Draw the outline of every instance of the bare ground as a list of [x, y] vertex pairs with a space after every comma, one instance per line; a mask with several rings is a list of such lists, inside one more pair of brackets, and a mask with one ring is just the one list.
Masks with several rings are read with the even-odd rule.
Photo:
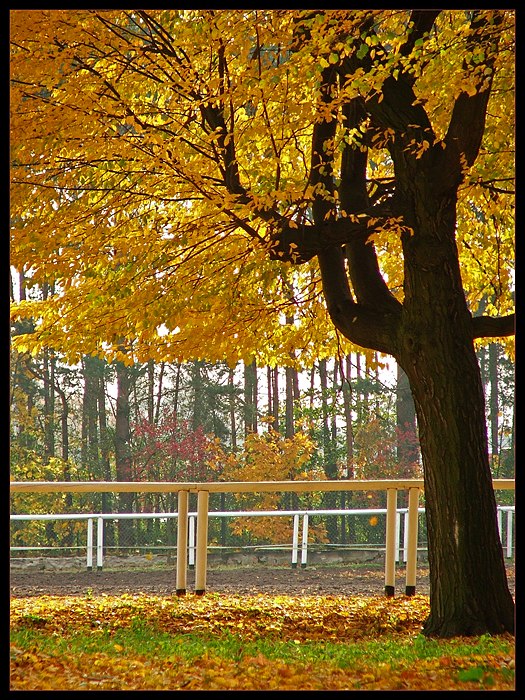
[[[342, 566], [283, 568], [256, 567], [218, 570], [208, 570], [206, 583], [208, 592], [236, 594], [255, 594], [260, 593], [290, 595], [356, 595], [371, 596], [384, 594], [384, 568], [375, 566], [366, 567], [346, 565]], [[10, 573], [10, 588], [12, 597], [23, 597], [47, 595], [113, 595], [145, 593], [151, 595], [168, 596], [176, 593], [176, 583], [175, 568], [140, 571], [25, 572], [17, 571]], [[429, 595], [428, 568], [422, 568], [417, 571], [416, 593]], [[405, 594], [405, 568], [399, 567], [396, 571], [396, 594]], [[515, 592], [515, 576], [514, 565], [507, 568], [510, 591]], [[187, 580], [187, 592], [191, 594], [194, 590], [194, 572], [189, 570]]]

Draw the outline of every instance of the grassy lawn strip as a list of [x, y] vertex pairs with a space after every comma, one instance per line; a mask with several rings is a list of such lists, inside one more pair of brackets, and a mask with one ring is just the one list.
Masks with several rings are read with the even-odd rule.
[[153, 596], [78, 598], [51, 598], [13, 599], [11, 615], [11, 689], [86, 689], [318, 689], [514, 689], [514, 640], [511, 636], [429, 640], [420, 635], [420, 627], [429, 609], [425, 597], [371, 598], [264, 596], [215, 596], [158, 599]]

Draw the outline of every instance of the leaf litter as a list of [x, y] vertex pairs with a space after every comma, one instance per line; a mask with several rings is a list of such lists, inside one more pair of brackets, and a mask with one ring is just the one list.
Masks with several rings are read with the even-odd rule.
[[[250, 690], [411, 689], [514, 690], [514, 638], [508, 635], [507, 644], [496, 645], [493, 653], [463, 655], [454, 652], [454, 644], [462, 643], [457, 638], [443, 647], [444, 654], [421, 655], [414, 663], [414, 655], [399, 653], [378, 663], [363, 653], [342, 665], [324, 658], [322, 652], [312, 661], [299, 653], [302, 646], [329, 642], [334, 645], [354, 645], [397, 641], [400, 646], [416, 645], [429, 610], [429, 598], [423, 595], [393, 597], [227, 595], [214, 593], [203, 596], [154, 596], [137, 593], [133, 595], [85, 597], [65, 596], [46, 596], [11, 599], [11, 630], [60, 639], [83, 635], [88, 639], [103, 635], [115, 640], [110, 653], [99, 651], [55, 651], [46, 654], [36, 643], [25, 648], [11, 644], [11, 690], [122, 689]], [[127, 649], [121, 633], [138, 625], [149, 630], [151, 639], [156, 634], [169, 634], [183, 643], [190, 635], [217, 640], [233, 635], [247, 644], [247, 652], [232, 658], [219, 645], [191, 659], [182, 649], [167, 656]], [[297, 659], [279, 659], [261, 652], [251, 653], [249, 643], [261, 639], [281, 644], [296, 644]], [[464, 639], [464, 644], [472, 644], [472, 639]]]

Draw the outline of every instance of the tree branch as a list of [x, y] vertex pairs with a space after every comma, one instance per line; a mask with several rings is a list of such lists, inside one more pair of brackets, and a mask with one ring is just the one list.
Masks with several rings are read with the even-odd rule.
[[271, 259], [277, 259], [299, 264], [306, 262], [328, 248], [335, 246], [342, 246], [357, 240], [366, 242], [372, 234], [393, 228], [399, 231], [400, 219], [395, 219], [391, 206], [393, 197], [364, 212], [317, 224], [307, 224], [297, 225], [280, 216], [271, 240], [269, 252]]
[[376, 308], [365, 303], [356, 303], [352, 297], [345, 268], [343, 249], [333, 247], [319, 253], [318, 257], [327, 309], [336, 328], [347, 338], [357, 345], [395, 356], [398, 324], [401, 317], [401, 304], [395, 309]]
[[[444, 157], [446, 161], [445, 172], [456, 174], [457, 180], [455, 184], [460, 184], [463, 178], [462, 171], [465, 165], [469, 166], [473, 164], [478, 154], [485, 128], [486, 112], [491, 90], [493, 74], [493, 68], [498, 41], [498, 36], [494, 36], [490, 28], [492, 23], [497, 26], [503, 21], [503, 13], [495, 10], [489, 14], [482, 11], [475, 11], [473, 17], [471, 25], [473, 33], [467, 47], [472, 51], [476, 48], [484, 48], [485, 60], [481, 63], [471, 64], [462, 66], [465, 74], [475, 71], [479, 76], [476, 94], [469, 94], [465, 91], [461, 92], [455, 101], [447, 133], [444, 140], [446, 146]], [[485, 73], [486, 68], [490, 69], [489, 74]], [[465, 159], [464, 165], [461, 160]]]
[[[376, 308], [387, 308], [399, 305], [386, 284], [380, 270], [374, 245], [365, 239], [356, 236], [346, 242], [346, 254], [348, 262], [348, 271], [357, 301]], [[349, 214], [355, 214], [368, 208], [369, 202], [367, 187], [367, 173], [368, 152], [366, 148], [362, 150], [359, 143], [345, 143], [342, 154], [341, 165], [341, 183], [339, 189], [339, 198], [342, 210]], [[343, 105], [344, 127], [349, 130], [356, 130], [366, 116], [363, 99], [355, 98]]]
[[[406, 41], [403, 45], [400, 50], [401, 55], [408, 57], [415, 47], [415, 42], [420, 39], [431, 30], [441, 10], [413, 10], [411, 14], [410, 21], [411, 28]], [[403, 73], [405, 81], [412, 85], [416, 82], [416, 77], [405, 72]]]
[[515, 334], [515, 314], [511, 314], [506, 316], [498, 317], [480, 316], [472, 318], [473, 338], [494, 337], [507, 337]]

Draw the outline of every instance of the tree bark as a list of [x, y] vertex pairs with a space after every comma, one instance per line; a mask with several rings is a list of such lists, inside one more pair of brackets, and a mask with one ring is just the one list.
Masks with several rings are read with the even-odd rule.
[[[113, 478], [111, 471], [110, 452], [106, 406], [106, 381], [104, 369], [105, 364], [100, 367], [100, 372], [98, 377], [97, 398], [99, 425], [100, 455], [101, 467], [104, 480], [110, 482]], [[105, 528], [104, 539], [107, 547], [114, 546], [114, 524], [110, 521], [105, 521]], [[102, 493], [101, 509], [103, 513], [108, 513], [112, 512], [112, 507], [113, 495], [109, 493]]]
[[231, 451], [235, 454], [237, 450], [237, 434], [236, 422], [235, 397], [234, 370], [230, 368], [228, 375], [229, 399], [230, 436]]
[[412, 472], [412, 468], [419, 458], [419, 453], [417, 441], [417, 428], [415, 406], [410, 387], [409, 379], [406, 374], [399, 364], [397, 364], [396, 401], [396, 413], [397, 447], [396, 453], [398, 464], [400, 469], [399, 474], [403, 474], [407, 476], [413, 476]]
[[[132, 477], [131, 467], [132, 463], [130, 445], [131, 432], [130, 427], [130, 397], [131, 385], [129, 368], [120, 362], [116, 362], [117, 376], [117, 390], [115, 436], [115, 456], [117, 481], [130, 481]], [[118, 520], [118, 538], [120, 547], [128, 547], [133, 545], [132, 529], [132, 521], [127, 519]], [[134, 498], [134, 493], [119, 493], [118, 498], [118, 512], [123, 513], [132, 512], [132, 506]]]
[[[335, 452], [331, 430], [331, 422], [330, 418], [331, 412], [328, 401], [328, 384], [327, 359], [321, 359], [319, 363], [319, 370], [321, 390], [322, 422], [323, 450], [323, 468], [327, 479], [337, 479], [337, 464], [335, 458]], [[337, 541], [337, 520], [336, 516], [326, 516], [326, 523], [327, 534], [331, 542]], [[327, 509], [334, 509], [336, 506], [337, 494], [334, 492], [325, 492], [323, 495], [323, 507]]]
[[[508, 587], [496, 515], [496, 506], [489, 464], [483, 389], [472, 340], [483, 335], [501, 335], [513, 333], [513, 315], [498, 319], [471, 316], [464, 297], [456, 240], [456, 194], [467, 170], [477, 158], [484, 131], [491, 77], [481, 79], [470, 64], [464, 63], [462, 69], [479, 81], [474, 94], [460, 93], [454, 102], [447, 131], [443, 139], [437, 139], [424, 106], [412, 90], [417, 76], [403, 71], [385, 78], [381, 90], [365, 99], [353, 98], [341, 107], [344, 129], [353, 130], [352, 141], [343, 144], [339, 183], [336, 187], [332, 147], [337, 127], [336, 108], [330, 97], [337, 93], [335, 71], [328, 67], [320, 74], [319, 107], [327, 116], [313, 124], [310, 184], [322, 191], [312, 202], [313, 224], [291, 234], [288, 226], [274, 236], [279, 258], [301, 263], [317, 254], [327, 309], [336, 329], [356, 345], [393, 356], [407, 373], [415, 403], [424, 471], [432, 611], [423, 629], [426, 635], [444, 637], [514, 631], [514, 603]], [[391, 135], [387, 143], [395, 174], [395, 193], [374, 222], [367, 219], [370, 208], [367, 186], [367, 144], [354, 136], [367, 116], [375, 129]], [[401, 240], [404, 264], [404, 298], [402, 303], [391, 294], [382, 275], [370, 234], [389, 227], [389, 216], [402, 219]], [[502, 20], [501, 11], [473, 11], [467, 49], [482, 49], [485, 75], [492, 76], [498, 36], [494, 30]], [[409, 55], [416, 41], [423, 41], [440, 11], [414, 10], [411, 16], [412, 26], [400, 53]], [[339, 66], [342, 81], [357, 68], [373, 69], [369, 51], [359, 63], [355, 54]], [[337, 198], [346, 216], [338, 217]], [[293, 240], [295, 245], [288, 257], [284, 252]]]
[[353, 433], [352, 410], [352, 396], [351, 373], [351, 356], [347, 355], [345, 359], [345, 374], [342, 385], [344, 412], [346, 428], [345, 436], [346, 454], [346, 478], [351, 479], [355, 478], [354, 467], [354, 446]]
[[489, 404], [490, 440], [491, 467], [496, 473], [499, 469], [499, 456], [500, 452], [499, 447], [499, 398], [498, 375], [498, 345], [494, 343], [490, 343], [488, 348], [489, 364], [490, 397]]
[[245, 436], [252, 432], [257, 432], [257, 395], [258, 391], [257, 380], [257, 366], [255, 360], [249, 364], [245, 364], [244, 369], [244, 397], [245, 407], [244, 412], [245, 432]]
[[405, 365], [411, 380], [417, 412], [421, 447], [423, 455], [431, 598], [431, 613], [424, 627], [424, 633], [430, 636], [449, 637], [458, 635], [497, 634], [514, 629], [513, 601], [507, 585], [502, 548], [498, 533], [496, 508], [488, 459], [483, 394], [473, 348], [467, 341], [460, 352], [458, 339], [449, 339], [439, 345], [430, 343]]
[[84, 386], [82, 405], [81, 446], [81, 463], [83, 467], [87, 468], [88, 472], [92, 478], [99, 478], [99, 447], [97, 425], [97, 386], [98, 382], [97, 375], [97, 359], [89, 356], [85, 356], [82, 363]]
[[279, 419], [280, 402], [279, 397], [279, 367], [277, 366], [272, 369], [272, 404], [273, 428], [277, 433], [280, 430]]

